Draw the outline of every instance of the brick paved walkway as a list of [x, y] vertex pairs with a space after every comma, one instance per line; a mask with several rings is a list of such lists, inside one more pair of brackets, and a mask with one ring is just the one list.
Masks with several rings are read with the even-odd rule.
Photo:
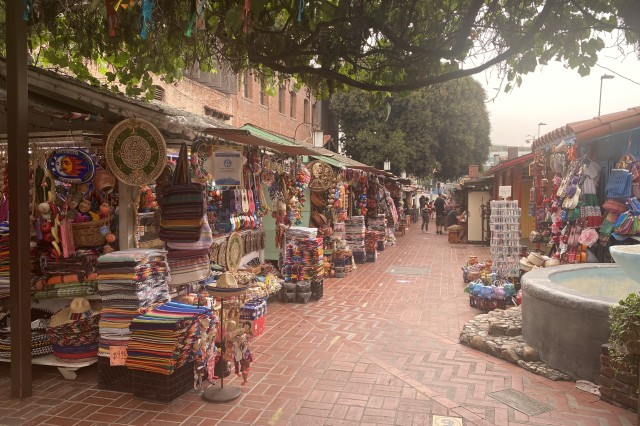
[[[127, 394], [97, 390], [97, 369], [83, 369], [75, 381], [64, 380], [54, 369], [34, 367], [34, 396], [24, 401], [9, 400], [9, 371], [6, 365], [0, 366], [0, 424], [88, 425], [92, 424], [179, 425], [432, 425], [432, 415], [458, 417], [464, 425], [636, 425], [636, 414], [602, 402], [595, 396], [576, 389], [574, 383], [549, 381], [510, 364], [459, 344], [458, 335], [463, 325], [479, 312], [470, 307], [463, 289], [460, 267], [471, 253], [485, 259], [488, 255], [488, 248], [469, 245], [448, 245], [446, 236], [420, 233], [414, 225], [405, 236], [398, 237], [398, 245], [382, 252], [375, 263], [364, 264], [346, 278], [326, 280], [323, 300], [306, 305], [270, 303], [266, 333], [252, 342], [255, 360], [249, 382], [241, 398], [231, 403], [218, 405], [203, 402], [198, 394], [190, 393], [169, 405], [146, 402]], [[553, 411], [529, 417], [490, 397], [489, 393], [504, 389], [514, 389], [552, 407]], [[398, 275], [399, 266], [419, 268], [405, 272], [415, 275]], [[240, 384], [236, 378], [227, 383]]]

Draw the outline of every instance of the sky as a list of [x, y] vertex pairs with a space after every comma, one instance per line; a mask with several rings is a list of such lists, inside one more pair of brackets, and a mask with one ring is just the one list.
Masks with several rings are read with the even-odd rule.
[[[491, 70], [474, 76], [484, 87], [489, 99], [499, 95], [486, 103], [492, 128], [491, 137], [493, 145], [527, 146], [525, 139], [538, 137], [538, 127], [542, 135], [568, 123], [597, 117], [601, 76], [605, 74], [614, 75], [613, 79], [602, 80], [601, 115], [621, 111], [633, 107], [640, 106], [640, 60], [633, 54], [622, 57], [615, 49], [606, 49], [599, 54], [598, 65], [591, 69], [591, 74], [583, 78], [574, 70], [564, 68], [562, 64], [554, 62], [522, 77], [523, 83], [508, 93], [503, 92], [505, 81], [500, 92], [494, 90], [500, 86], [500, 80], [496, 78], [496, 72]], [[539, 122], [547, 125], [538, 126]]]

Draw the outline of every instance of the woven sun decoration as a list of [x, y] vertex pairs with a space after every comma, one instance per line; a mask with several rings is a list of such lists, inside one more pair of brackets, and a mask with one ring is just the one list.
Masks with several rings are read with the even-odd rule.
[[165, 139], [154, 125], [145, 120], [137, 118], [122, 120], [112, 129], [107, 138], [105, 150], [108, 167], [115, 176], [123, 183], [134, 186], [154, 183], [163, 171], [166, 164], [166, 157], [167, 153]]

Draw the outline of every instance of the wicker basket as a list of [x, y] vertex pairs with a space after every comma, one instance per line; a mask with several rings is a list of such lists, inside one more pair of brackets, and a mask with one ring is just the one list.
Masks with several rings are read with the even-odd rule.
[[105, 237], [100, 232], [101, 227], [109, 224], [113, 220], [113, 216], [95, 221], [79, 223], [73, 223], [72, 228], [73, 238], [75, 247], [91, 247], [100, 246], [105, 244]]

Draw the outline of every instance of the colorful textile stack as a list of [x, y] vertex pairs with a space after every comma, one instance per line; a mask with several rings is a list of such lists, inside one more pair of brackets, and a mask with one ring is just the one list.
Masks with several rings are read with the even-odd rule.
[[170, 286], [184, 285], [200, 281], [210, 276], [210, 259], [209, 255], [210, 251], [208, 247], [203, 249], [181, 250], [169, 249], [167, 255], [170, 271]]
[[379, 233], [375, 231], [371, 230], [367, 230], [365, 233], [365, 249], [366, 253], [371, 253], [376, 252], [377, 244], [379, 236]]
[[0, 225], [0, 298], [5, 298], [9, 297], [9, 267], [10, 263], [9, 254], [9, 222], [1, 222]]
[[308, 280], [312, 281], [320, 279], [324, 276], [324, 269], [323, 265], [324, 261], [323, 250], [323, 237], [318, 237], [320, 238], [301, 240], [298, 244], [300, 245], [303, 255], [304, 269], [304, 280]]
[[378, 245], [377, 243], [378, 252], [384, 250], [384, 246], [386, 242], [388, 233], [387, 220], [385, 214], [378, 214], [376, 218], [370, 219], [368, 225], [368, 229], [372, 231], [376, 231], [378, 234]]
[[129, 326], [132, 319], [157, 304], [167, 301], [168, 288], [167, 283], [169, 274], [165, 250], [155, 249], [133, 249], [109, 253], [99, 258], [97, 268], [99, 279], [99, 291], [102, 298], [103, 309], [100, 324], [100, 345], [99, 356], [109, 357], [110, 346], [127, 346], [130, 336]]
[[56, 298], [66, 298], [81, 297], [96, 294], [98, 282], [95, 270], [98, 254], [95, 250], [77, 250], [74, 255], [67, 258], [61, 258], [57, 260], [51, 258], [41, 257], [41, 276], [36, 280], [34, 297], [37, 299]]
[[150, 310], [144, 314], [133, 318], [131, 325], [131, 338], [128, 345], [126, 367], [132, 369], [143, 370], [168, 375], [172, 374], [177, 368], [194, 359], [193, 346], [203, 334], [210, 335], [215, 329], [215, 317], [211, 309], [173, 302], [169, 302]]
[[51, 343], [54, 355], [58, 360], [68, 362], [77, 362], [84, 361], [96, 357], [98, 350], [99, 330], [98, 326], [100, 315], [93, 310], [88, 300], [81, 297], [73, 300], [69, 307], [63, 309], [54, 314], [47, 329], [47, 334]]
[[[46, 355], [52, 353], [53, 349], [46, 331], [52, 313], [42, 309], [32, 308], [31, 313], [31, 357]], [[2, 313], [0, 316], [0, 358], [11, 358], [10, 316], [10, 313]]]
[[[178, 291], [177, 286], [184, 286], [198, 283], [211, 275], [209, 253], [213, 240], [211, 227], [205, 214], [202, 219], [202, 223], [199, 229], [199, 238], [194, 242], [182, 242], [175, 240], [167, 240], [168, 251], [167, 255], [170, 271], [170, 284], [173, 296], [177, 295]], [[162, 235], [160, 239], [164, 239]]]
[[[315, 228], [308, 228], [296, 227], [292, 234], [287, 230], [286, 238], [287, 244], [285, 250], [285, 260], [282, 272], [287, 282], [297, 282], [303, 280], [310, 281], [316, 279], [321, 279], [324, 275], [324, 266], [323, 237], [315, 237], [318, 232], [308, 232], [307, 230], [318, 230]], [[314, 235], [314, 238], [299, 238], [307, 235]]]
[[365, 253], [365, 233], [366, 229], [364, 216], [354, 216], [345, 222], [346, 228], [346, 241], [353, 253], [354, 259], [357, 261], [364, 261]]
[[315, 239], [317, 235], [317, 228], [312, 228], [293, 226], [287, 229], [286, 234], [287, 238], [298, 239]]

